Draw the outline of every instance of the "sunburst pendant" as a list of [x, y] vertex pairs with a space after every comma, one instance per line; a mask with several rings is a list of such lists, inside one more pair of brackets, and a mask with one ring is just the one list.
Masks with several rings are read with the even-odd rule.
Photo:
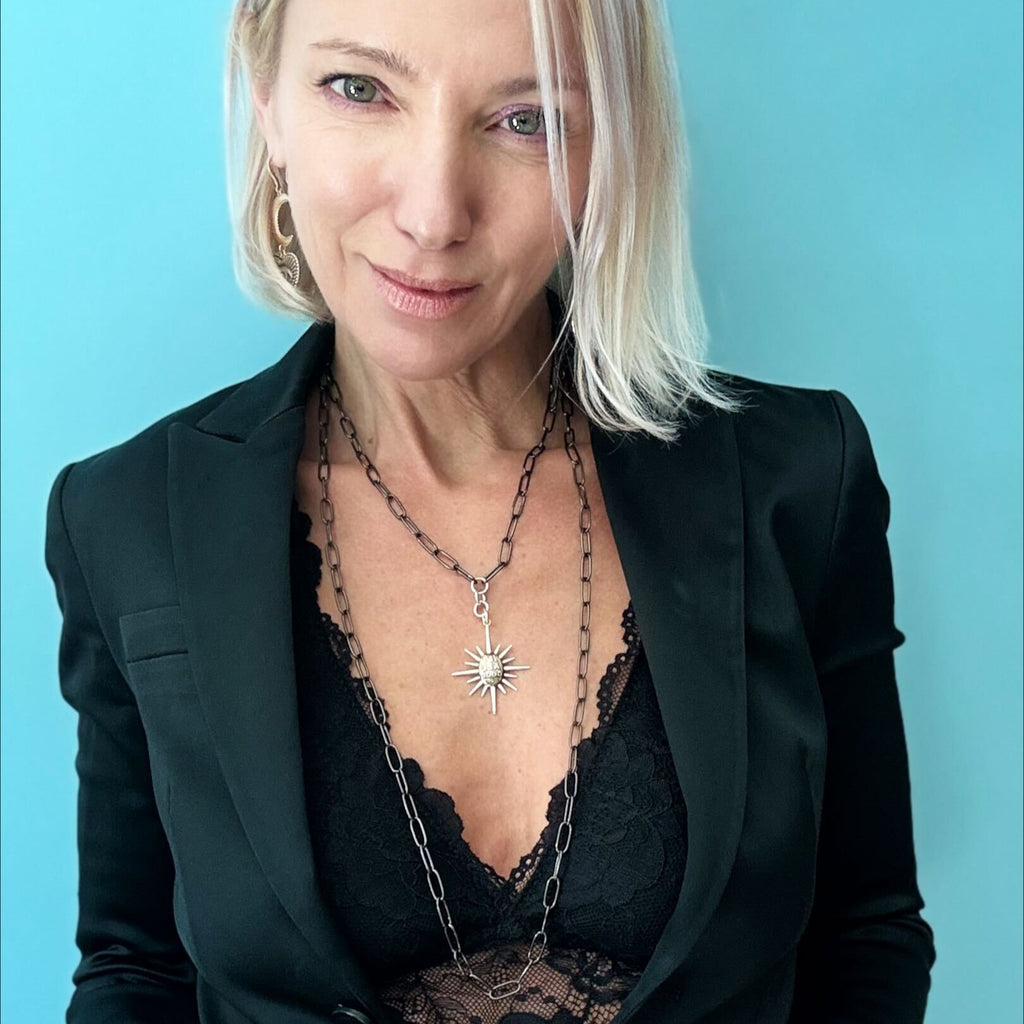
[[491, 714], [496, 714], [496, 698], [498, 692], [507, 693], [507, 689], [518, 690], [511, 680], [516, 678], [514, 672], [529, 669], [528, 665], [512, 665], [511, 644], [493, 649], [491, 645], [489, 622], [485, 622], [485, 651], [478, 645], [474, 651], [464, 647], [464, 651], [474, 660], [464, 662], [472, 668], [453, 672], [452, 676], [469, 676], [468, 682], [474, 684], [469, 692], [470, 697], [479, 690], [483, 698], [490, 694]]

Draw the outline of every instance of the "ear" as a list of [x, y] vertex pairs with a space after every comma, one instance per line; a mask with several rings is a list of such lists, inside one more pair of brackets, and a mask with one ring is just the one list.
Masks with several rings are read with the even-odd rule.
[[266, 88], [250, 79], [249, 91], [253, 112], [260, 132], [266, 143], [271, 161], [275, 166], [284, 166], [286, 162], [277, 123], [275, 96], [272, 88]]

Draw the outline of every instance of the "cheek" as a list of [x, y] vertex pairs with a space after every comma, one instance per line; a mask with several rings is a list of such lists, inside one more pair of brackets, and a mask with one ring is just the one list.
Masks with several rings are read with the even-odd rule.
[[[531, 167], [527, 173], [506, 169], [506, 173], [493, 175], [486, 189], [481, 190], [477, 211], [480, 216], [479, 227], [495, 250], [510, 259], [522, 259], [525, 265], [555, 258], [565, 241], [565, 230], [552, 194], [545, 165], [542, 169]], [[586, 187], [586, 166], [580, 182], [570, 162], [569, 192], [570, 208], [579, 204]]]
[[289, 181], [289, 187], [296, 230], [300, 243], [315, 276], [318, 265], [325, 261], [338, 259], [338, 247], [350, 230], [361, 222], [385, 201], [376, 176], [368, 173], [349, 150], [326, 157], [319, 153], [316, 160], [293, 168]]
[[[395, 204], [400, 200], [401, 182], [395, 179], [401, 164], [391, 165], [386, 157], [367, 158], [368, 146], [356, 144], [350, 136], [327, 141], [321, 133], [309, 147], [292, 145], [288, 163], [288, 187], [295, 233], [305, 261], [329, 303], [345, 285], [346, 263], [354, 253], [372, 257], [405, 250], [409, 243], [393, 220]], [[541, 284], [547, 277], [546, 264], [553, 264], [566, 242], [564, 226], [553, 205], [545, 168], [541, 171], [533, 164], [518, 166], [508, 161], [495, 161], [489, 166], [467, 171], [459, 201], [465, 203], [474, 221], [472, 247], [477, 265], [500, 276], [522, 278], [517, 287], [531, 285], [535, 276]], [[570, 199], [575, 217], [583, 209], [589, 170], [589, 151], [569, 151]]]

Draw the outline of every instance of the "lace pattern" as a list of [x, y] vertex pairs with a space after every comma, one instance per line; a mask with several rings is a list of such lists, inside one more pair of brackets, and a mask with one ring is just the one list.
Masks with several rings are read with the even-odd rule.
[[[382, 992], [382, 1000], [401, 1014], [402, 1020], [419, 1024], [511, 1024], [610, 1024], [641, 974], [640, 970], [620, 964], [610, 957], [581, 949], [550, 949], [548, 958], [531, 968], [526, 989], [510, 999], [492, 1002], [482, 995], [475, 984], [454, 971], [450, 962], [411, 974]], [[528, 943], [515, 943], [467, 956], [474, 971], [495, 983], [517, 977], [527, 962]]]
[[[639, 648], [639, 638], [631, 601], [622, 615], [621, 626], [625, 648], [617, 653], [600, 680], [597, 691], [598, 723], [591, 735], [581, 741], [578, 751], [581, 788], [585, 783], [586, 766], [593, 759], [586, 756], [586, 748], [599, 741], [598, 731], [607, 729], [612, 719]], [[532, 878], [546, 850], [552, 843], [564, 810], [564, 779], [560, 778], [550, 790], [545, 828], [534, 846], [522, 856], [518, 865], [506, 880], [489, 864], [479, 859], [467, 844], [466, 850], [495, 887], [521, 893]], [[319, 623], [327, 643], [345, 671], [352, 692], [367, 718], [373, 722], [370, 704], [357, 677], [350, 676], [351, 658], [343, 631], [329, 613], [319, 610]], [[418, 783], [413, 792], [419, 804], [426, 802], [432, 809], [431, 817], [440, 822], [454, 822], [454, 831], [460, 836], [464, 836], [464, 824], [451, 797], [445, 791]], [[411, 765], [422, 780], [422, 769], [416, 759], [402, 755], [407, 772]], [[382, 697], [386, 722], [390, 723], [390, 711]], [[445, 831], [451, 834], [452, 828], [444, 824]]]
[[[385, 1002], [411, 1022], [471, 1021], [480, 1024], [604, 1024], [610, 1022], [642, 971], [676, 903], [686, 860], [686, 815], [631, 603], [621, 615], [624, 644], [597, 684], [598, 725], [579, 745], [580, 792], [574, 814], [574, 837], [563, 864], [560, 900], [549, 921], [548, 957], [528, 974], [529, 988], [513, 999], [491, 1002], [455, 971], [389, 769], [359, 680], [351, 677], [348, 644], [332, 616], [318, 608], [321, 550], [309, 537], [311, 519], [292, 503], [292, 600], [300, 719], [307, 806], [317, 874], [323, 896]], [[467, 957], [495, 981], [514, 973], [541, 915], [541, 887], [552, 869], [554, 836], [565, 806], [561, 777], [549, 792], [547, 822], [537, 842], [506, 880], [476, 856], [463, 837], [463, 823], [449, 794], [427, 786], [417, 760], [405, 757], [405, 768]]]

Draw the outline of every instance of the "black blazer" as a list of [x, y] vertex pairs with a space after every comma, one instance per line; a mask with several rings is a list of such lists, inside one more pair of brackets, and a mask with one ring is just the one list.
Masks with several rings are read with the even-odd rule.
[[[681, 898], [642, 977], [615, 1020], [621, 1024], [781, 1024], [788, 1022], [907, 1024], [922, 1021], [935, 949], [916, 882], [907, 763], [892, 651], [905, 637], [895, 626], [887, 533], [889, 502], [862, 419], [842, 393], [730, 377], [748, 392], [748, 408], [734, 415], [710, 411], [673, 445], [592, 429], [593, 452], [688, 812], [689, 852]], [[162, 419], [125, 443], [63, 468], [52, 487], [47, 514], [46, 559], [63, 615], [59, 662], [61, 693], [79, 713], [80, 961], [67, 1020], [78, 1023], [312, 1024], [332, 1019], [382, 1024], [395, 1018], [375, 997], [317, 889], [305, 810], [296, 704], [289, 583], [289, 512], [304, 429], [304, 402], [333, 343], [333, 325], [312, 325], [276, 365]]]

